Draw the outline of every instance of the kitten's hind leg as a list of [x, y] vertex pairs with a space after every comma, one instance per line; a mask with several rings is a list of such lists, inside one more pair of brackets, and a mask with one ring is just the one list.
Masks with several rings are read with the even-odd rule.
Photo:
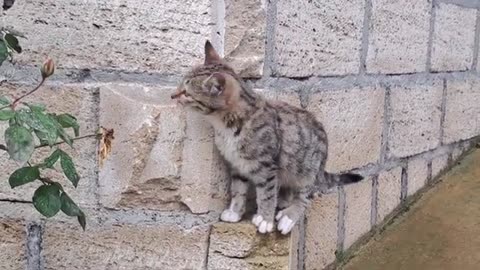
[[308, 198], [308, 195], [311, 189], [312, 188], [306, 187], [304, 189], [300, 190], [293, 200], [290, 206], [278, 212], [276, 216], [276, 219], [278, 223], [277, 226], [278, 231], [285, 235], [288, 234], [303, 215], [310, 201]]
[[238, 222], [241, 220], [242, 216], [245, 212], [246, 206], [246, 200], [249, 182], [245, 177], [238, 175], [234, 174], [232, 175], [230, 191], [231, 195], [231, 200], [229, 208], [225, 209], [222, 213], [220, 219], [226, 222]]

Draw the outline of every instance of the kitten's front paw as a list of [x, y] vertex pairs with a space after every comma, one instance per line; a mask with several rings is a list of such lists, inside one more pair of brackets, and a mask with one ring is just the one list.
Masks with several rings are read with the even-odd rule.
[[273, 230], [273, 221], [271, 222], [264, 220], [263, 216], [261, 215], [256, 214], [253, 218], [252, 221], [253, 224], [257, 227], [259, 232], [263, 234], [267, 233], [268, 232], [272, 232]]
[[277, 214], [276, 219], [278, 222], [277, 228], [281, 233], [281, 234], [285, 235], [289, 233], [295, 225], [296, 221], [290, 218], [284, 211], [281, 211]]
[[240, 214], [233, 211], [229, 209], [225, 209], [222, 213], [220, 219], [225, 222], [229, 222], [234, 223], [238, 222], [241, 220], [241, 216]]

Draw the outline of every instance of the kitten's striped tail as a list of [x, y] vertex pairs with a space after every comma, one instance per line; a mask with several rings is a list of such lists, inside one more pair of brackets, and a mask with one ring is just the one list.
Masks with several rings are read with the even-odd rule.
[[327, 184], [327, 187], [330, 188], [337, 186], [341, 186], [346, 185], [353, 183], [355, 183], [361, 181], [364, 177], [358, 174], [351, 173], [339, 174], [334, 174], [326, 172], [325, 173], [325, 180]]

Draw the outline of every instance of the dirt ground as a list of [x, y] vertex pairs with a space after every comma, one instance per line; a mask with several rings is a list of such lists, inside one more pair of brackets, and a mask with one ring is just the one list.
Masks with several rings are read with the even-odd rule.
[[480, 270], [480, 148], [464, 158], [459, 164], [443, 177], [443, 181], [427, 192], [404, 214], [399, 218], [382, 233], [373, 239], [357, 253], [355, 257], [342, 268], [346, 270], [466, 270]]

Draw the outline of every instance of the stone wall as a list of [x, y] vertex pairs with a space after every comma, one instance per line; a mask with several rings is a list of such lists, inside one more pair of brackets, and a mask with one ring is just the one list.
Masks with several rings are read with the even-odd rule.
[[[1, 16], [1, 22], [25, 33], [29, 39], [22, 40], [24, 52], [15, 58], [15, 64], [5, 64], [0, 69], [0, 94], [18, 94], [30, 89], [38, 77], [38, 67], [47, 55], [53, 57], [58, 65], [56, 75], [31, 100], [46, 103], [50, 109], [77, 114], [84, 135], [102, 126], [116, 129], [113, 152], [103, 168], [97, 168], [95, 140], [79, 141], [73, 152], [82, 178], [77, 189], [68, 190], [88, 214], [88, 230], [83, 233], [75, 222], [63, 215], [45, 221], [33, 210], [31, 199], [35, 184], [11, 190], [6, 179], [16, 165], [0, 152], [0, 269], [293, 269], [320, 270], [343, 258], [348, 249], [383, 222], [466, 151], [480, 134], [480, 78], [478, 74], [480, 30], [479, 3], [473, 0], [329, 0], [322, 1], [252, 0], [116, 0], [112, 1], [74, 0], [17, 0], [14, 6]], [[196, 116], [182, 111], [170, 101], [169, 96], [184, 72], [202, 59], [204, 41], [208, 38], [256, 90], [273, 99], [283, 100], [314, 112], [326, 127], [330, 142], [328, 169], [333, 172], [358, 171], [367, 177], [363, 182], [342, 188], [316, 199], [290, 237], [257, 235], [248, 221], [232, 225], [218, 222], [219, 213], [226, 204], [228, 184], [224, 167], [212, 143], [212, 129]]]

